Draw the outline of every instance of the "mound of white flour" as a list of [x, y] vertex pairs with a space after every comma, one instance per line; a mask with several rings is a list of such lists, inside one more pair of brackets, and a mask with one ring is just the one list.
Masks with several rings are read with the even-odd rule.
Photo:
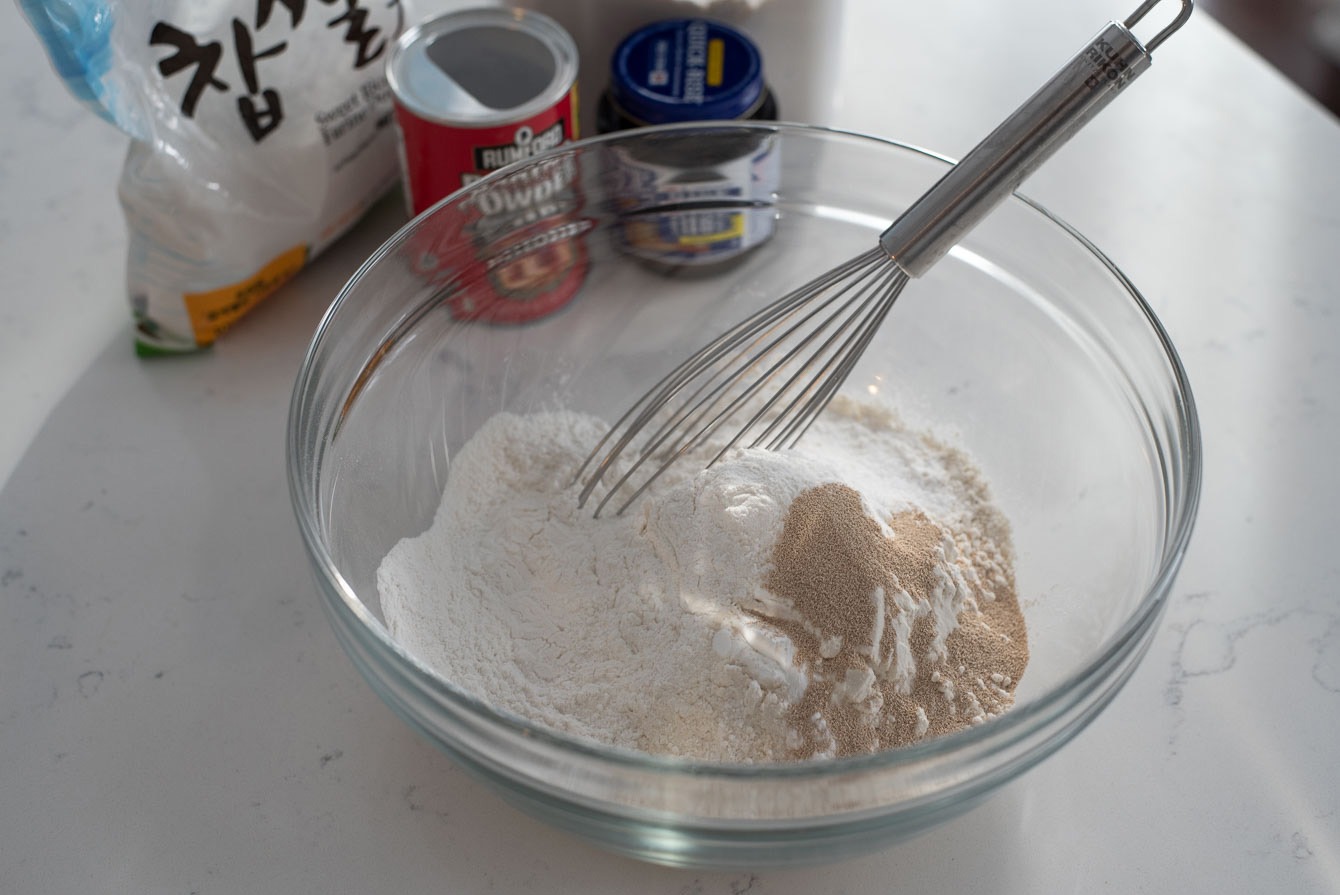
[[967, 525], [983, 518], [983, 485], [963, 455], [901, 425], [888, 411], [840, 398], [808, 433], [800, 448], [787, 452], [738, 451], [704, 472], [690, 462], [676, 465], [622, 517], [591, 519], [591, 507], [579, 510], [572, 475], [606, 427], [600, 420], [571, 412], [495, 416], [455, 456], [441, 506], [429, 531], [396, 544], [378, 570], [383, 613], [394, 637], [452, 684], [506, 712], [601, 743], [649, 752], [728, 761], [769, 761], [789, 757], [787, 711], [803, 695], [810, 680], [792, 639], [767, 620], [794, 618], [794, 613], [763, 586], [788, 509], [798, 494], [825, 483], [842, 482], [859, 492], [873, 520], [913, 510], [947, 525]]

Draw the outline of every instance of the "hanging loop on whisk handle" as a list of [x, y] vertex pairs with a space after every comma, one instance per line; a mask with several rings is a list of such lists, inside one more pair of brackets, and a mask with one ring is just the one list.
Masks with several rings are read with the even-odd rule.
[[[1176, 17], [1151, 39], [1145, 42], [1146, 49], [1150, 54], [1165, 40], [1185, 23], [1193, 11], [1193, 0], [1180, 0], [1180, 9]], [[1163, 0], [1146, 0], [1123, 23], [1127, 29], [1131, 29], [1147, 15], [1151, 10], [1160, 5]]]
[[[1151, 64], [1151, 55], [1125, 24], [1111, 23], [1106, 27], [1015, 112], [985, 138], [880, 236], [880, 245], [909, 276], [920, 277], [955, 246], [968, 231], [1016, 189], [1018, 185]], [[1182, 13], [1154, 39], [1159, 43], [1180, 26], [1190, 12], [1191, 0], [1182, 0]], [[1158, 0], [1150, 0], [1127, 20], [1133, 25]]]

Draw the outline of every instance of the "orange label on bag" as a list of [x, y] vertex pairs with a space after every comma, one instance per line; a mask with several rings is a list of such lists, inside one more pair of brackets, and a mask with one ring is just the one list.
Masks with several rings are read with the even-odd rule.
[[206, 292], [183, 294], [183, 300], [188, 312], [195, 340], [202, 347], [212, 344], [219, 335], [249, 310], [266, 298], [297, 273], [305, 264], [308, 254], [306, 245], [299, 245], [277, 255], [254, 274], [241, 282]]

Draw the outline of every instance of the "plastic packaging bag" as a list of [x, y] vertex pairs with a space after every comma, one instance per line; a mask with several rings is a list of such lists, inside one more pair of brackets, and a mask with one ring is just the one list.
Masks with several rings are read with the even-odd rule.
[[403, 25], [404, 9], [394, 0], [20, 0], [24, 12], [45, 44], [53, 65], [74, 95], [132, 138], [118, 190], [129, 232], [127, 283], [140, 354], [176, 353], [207, 346], [232, 323], [279, 287], [349, 227], [396, 182], [398, 169], [390, 92], [384, 77], [384, 61]]

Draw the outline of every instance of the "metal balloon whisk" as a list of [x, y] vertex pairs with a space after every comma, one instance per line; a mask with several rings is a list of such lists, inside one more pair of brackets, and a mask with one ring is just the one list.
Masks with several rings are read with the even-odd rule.
[[709, 467], [737, 445], [777, 450], [793, 446], [833, 398], [865, 350], [909, 279], [922, 276], [1044, 161], [1151, 64], [1151, 52], [1185, 23], [1192, 11], [1192, 0], [1181, 0], [1177, 16], [1145, 45], [1130, 30], [1163, 0], [1147, 0], [1123, 22], [1108, 25], [1015, 112], [1007, 118], [881, 234], [878, 245], [832, 269], [768, 305], [696, 351], [630, 407], [589, 455], [574, 479], [582, 484], [578, 505], [584, 507], [602, 481], [609, 486], [594, 508], [597, 516], [612, 502], [620, 514], [673, 464], [696, 449], [736, 416], [748, 413], [726, 445], [706, 460]]

